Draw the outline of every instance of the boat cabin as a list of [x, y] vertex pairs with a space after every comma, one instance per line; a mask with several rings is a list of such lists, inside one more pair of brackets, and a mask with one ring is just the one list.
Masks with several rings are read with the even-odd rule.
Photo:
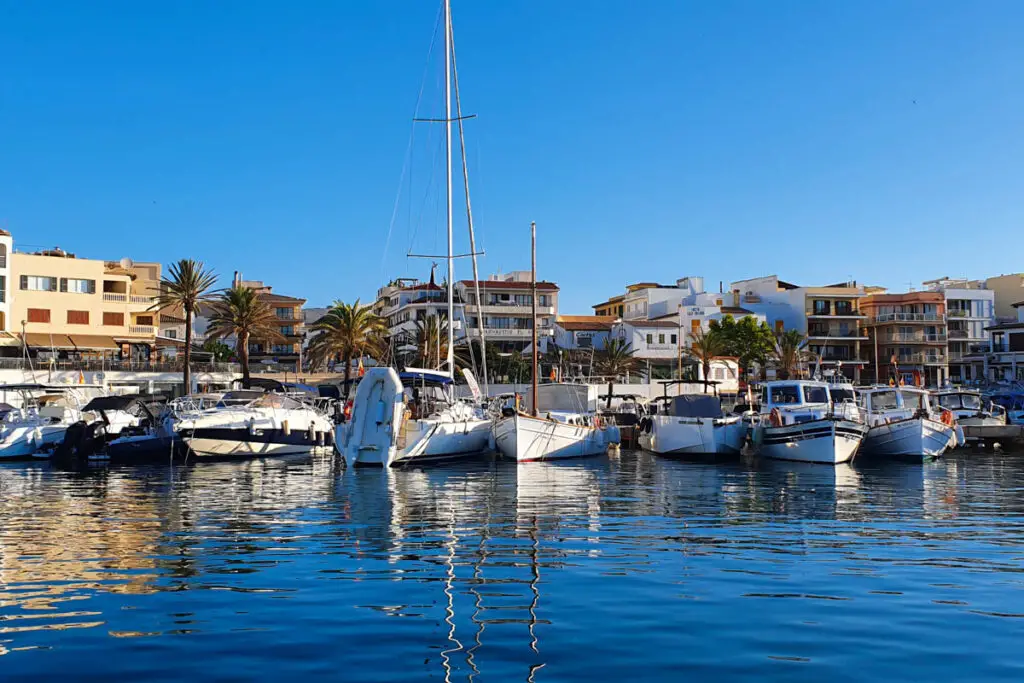
[[953, 411], [959, 417], [962, 415], [967, 416], [976, 414], [982, 411], [983, 405], [982, 398], [979, 392], [964, 390], [951, 390], [936, 393], [937, 401], [940, 407]]

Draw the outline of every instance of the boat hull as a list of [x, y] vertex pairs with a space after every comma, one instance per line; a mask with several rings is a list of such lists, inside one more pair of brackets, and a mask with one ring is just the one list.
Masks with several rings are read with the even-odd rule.
[[471, 420], [447, 422], [433, 422], [429, 420], [423, 422], [415, 433], [415, 437], [403, 448], [392, 447], [388, 463], [392, 466], [404, 466], [472, 457], [488, 451], [491, 435], [491, 422], [487, 420]]
[[775, 427], [763, 424], [755, 430], [754, 446], [759, 456], [773, 459], [826, 464], [839, 464], [853, 460], [864, 438], [867, 429], [866, 425], [846, 420], [825, 419]]
[[746, 425], [738, 418], [724, 422], [708, 418], [681, 418], [669, 416], [652, 416], [641, 432], [638, 440], [641, 448], [654, 454], [680, 456], [737, 455], [741, 452], [747, 429]]
[[0, 460], [9, 460], [41, 458], [49, 458], [49, 452], [63, 441], [68, 425], [44, 425], [32, 427], [16, 427], [4, 434], [0, 446]]
[[912, 418], [877, 425], [869, 429], [860, 450], [866, 456], [923, 459], [939, 458], [956, 440], [955, 432], [953, 428], [940, 422], [924, 418]]
[[505, 458], [522, 462], [562, 459], [593, 456], [606, 453], [610, 444], [618, 443], [618, 431], [613, 427], [602, 428], [567, 424], [555, 421], [517, 414], [499, 419], [494, 425], [493, 432], [495, 449]]
[[249, 458], [307, 454], [315, 453], [318, 447], [326, 445], [310, 439], [308, 431], [291, 431], [287, 433], [281, 429], [261, 429], [255, 434], [245, 428], [201, 428], [181, 431], [181, 441], [197, 458]]

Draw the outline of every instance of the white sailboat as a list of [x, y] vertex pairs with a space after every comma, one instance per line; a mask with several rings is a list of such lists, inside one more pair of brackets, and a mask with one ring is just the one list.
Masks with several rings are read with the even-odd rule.
[[502, 456], [520, 462], [569, 458], [597, 455], [607, 452], [610, 445], [619, 444], [620, 438], [618, 427], [602, 422], [597, 411], [597, 387], [562, 383], [537, 386], [538, 345], [536, 306], [536, 225], [531, 223], [532, 253], [533, 316], [532, 327], [532, 387], [527, 396], [527, 403], [532, 407], [529, 413], [522, 412], [518, 404], [506, 409], [502, 417], [493, 424], [494, 445]]
[[[441, 370], [409, 369], [400, 374], [390, 368], [371, 368], [358, 384], [352, 408], [352, 421], [337, 428], [337, 444], [346, 463], [391, 466], [406, 465], [473, 456], [489, 449], [491, 421], [479, 406], [453, 399], [454, 361], [454, 287], [452, 153], [452, 131], [451, 84], [453, 53], [450, 1], [444, 2], [445, 40], [445, 96], [447, 235], [447, 359]], [[471, 213], [468, 206], [468, 184], [467, 180], [467, 211], [470, 223], [471, 256], [474, 260], [474, 280], [477, 280]], [[463, 148], [463, 176], [466, 172]]]

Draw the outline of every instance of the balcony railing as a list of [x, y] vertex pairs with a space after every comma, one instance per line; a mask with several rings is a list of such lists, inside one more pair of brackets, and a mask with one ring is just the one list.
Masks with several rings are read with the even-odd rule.
[[968, 339], [968, 332], [965, 330], [952, 329], [948, 330], [948, 339]]
[[897, 361], [901, 364], [915, 364], [919, 365], [938, 364], [945, 364], [947, 361], [947, 356], [944, 354], [919, 354], [897, 355]]
[[104, 292], [102, 297], [103, 301], [108, 302], [120, 302], [122, 303], [127, 302], [128, 298], [127, 294], [110, 293]]
[[945, 321], [945, 316], [938, 314], [904, 313], [891, 313], [889, 314], [882, 314], [875, 316], [872, 320], [877, 323], [892, 322], [941, 322]]
[[156, 327], [147, 325], [129, 325], [129, 334], [133, 335], [146, 336], [154, 335]]
[[941, 343], [947, 340], [946, 334], [940, 333], [912, 333], [890, 332], [879, 335], [879, 341], [884, 342], [906, 342], [929, 343]]
[[[531, 329], [509, 328], [496, 328], [486, 327], [484, 331], [486, 339], [505, 338], [511, 337], [518, 338], [527, 339], [531, 337]], [[538, 336], [553, 336], [554, 332], [551, 328], [538, 328]], [[468, 335], [472, 337], [479, 337], [479, 331], [476, 327], [468, 328]]]
[[849, 339], [861, 338], [865, 336], [858, 328], [819, 328], [811, 327], [808, 331], [808, 336], [814, 338]]
[[[90, 372], [120, 371], [129, 372], [170, 372], [179, 373], [183, 371], [183, 360], [159, 361], [125, 360], [58, 360], [50, 361], [34, 357], [31, 363], [31, 368], [37, 373], [49, 370], [62, 371], [70, 370]], [[191, 361], [190, 368], [192, 372], [217, 372], [240, 373], [240, 365], [236, 363], [204, 362]], [[0, 358], [0, 369], [30, 370], [30, 365], [24, 358]], [[4, 388], [0, 384], [0, 392]]]

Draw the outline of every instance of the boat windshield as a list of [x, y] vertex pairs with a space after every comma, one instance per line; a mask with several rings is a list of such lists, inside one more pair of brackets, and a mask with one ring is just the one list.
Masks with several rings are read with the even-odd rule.
[[800, 396], [799, 387], [795, 385], [782, 385], [780, 386], [773, 386], [769, 387], [770, 394], [770, 403], [774, 405], [797, 404], [801, 403]]
[[855, 392], [851, 389], [847, 388], [831, 387], [830, 392], [833, 402], [837, 403], [841, 403], [848, 400], [848, 401], [855, 402]]
[[926, 403], [925, 394], [921, 392], [901, 391], [901, 392], [905, 407], [915, 411], [926, 409]]
[[955, 393], [953, 394], [946, 394], [939, 396], [939, 403], [943, 408], [952, 409], [960, 409], [979, 410], [981, 407], [981, 400], [979, 396], [972, 394], [961, 394]]
[[814, 404], [828, 403], [829, 399], [829, 393], [826, 387], [818, 386], [805, 386], [804, 391], [805, 403]]
[[897, 393], [894, 389], [893, 391], [884, 391], [876, 392], [871, 394], [871, 405], [872, 411], [894, 410], [899, 408], [899, 402]]
[[966, 409], [976, 410], [981, 409], [981, 400], [979, 396], [972, 394], [962, 394], [961, 396], [963, 407]]
[[254, 407], [279, 409], [280, 410], [298, 410], [302, 408], [302, 404], [294, 399], [284, 395], [273, 393], [266, 393], [254, 401], [251, 405]]

